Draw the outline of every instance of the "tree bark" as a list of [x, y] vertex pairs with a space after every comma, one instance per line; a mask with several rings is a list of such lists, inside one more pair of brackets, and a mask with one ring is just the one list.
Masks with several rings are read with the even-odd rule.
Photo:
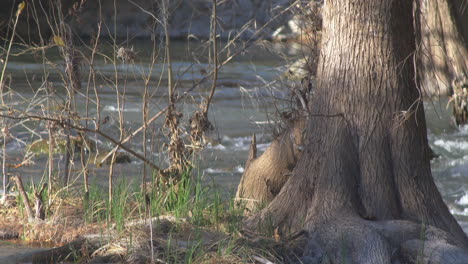
[[[446, 238], [443, 242], [455, 253], [465, 252], [468, 247], [468, 239], [449, 211], [435, 185], [431, 175], [430, 162], [431, 153], [428, 143], [421, 92], [415, 72], [415, 58], [416, 43], [413, 19], [413, 1], [403, 0], [349, 0], [345, 1], [329, 0], [324, 5], [322, 40], [317, 79], [317, 87], [310, 104], [310, 113], [304, 142], [305, 148], [295, 167], [278, 194], [267, 207], [245, 221], [246, 228], [267, 232], [280, 230], [281, 235], [302, 230], [308, 231], [309, 244], [304, 249], [304, 257], [317, 256], [321, 252], [334, 263], [391, 263], [395, 258], [406, 259], [402, 253], [395, 257], [394, 252], [410, 252], [423, 233], [431, 246], [441, 242], [431, 235], [435, 232]], [[431, 228], [422, 229], [426, 225]]]
[[421, 34], [419, 55], [420, 63], [419, 68], [425, 93], [431, 96], [444, 95], [453, 95], [454, 91], [457, 82], [467, 83], [468, 65], [468, 53], [466, 43], [466, 37], [468, 37], [468, 27], [465, 25], [468, 20], [468, 13], [464, 9], [465, 1], [451, 0], [421, 0], [421, 17], [420, 22]]

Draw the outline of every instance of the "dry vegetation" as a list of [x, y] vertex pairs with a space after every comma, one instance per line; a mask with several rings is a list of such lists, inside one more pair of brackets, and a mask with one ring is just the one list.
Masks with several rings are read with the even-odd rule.
[[[202, 185], [192, 169], [193, 156], [207, 144], [206, 132], [213, 128], [209, 118], [209, 111], [217, 86], [218, 70], [265, 36], [262, 27], [257, 29], [249, 39], [241, 39], [241, 35], [253, 25], [253, 20], [224, 44], [219, 43], [218, 37], [219, 30], [216, 7], [219, 1], [211, 0], [212, 9], [210, 39], [201, 41], [192, 64], [181, 73], [197, 71], [200, 61], [206, 60], [207, 67], [201, 70], [201, 77], [193, 80], [190, 85], [182, 84], [175, 76], [182, 70], [173, 68], [168, 20], [170, 0], [159, 1], [156, 14], [144, 9], [154, 18], [152, 30], [163, 28], [165, 36], [151, 41], [153, 49], [149, 53], [149, 66], [144, 69], [139, 67], [141, 53], [130, 46], [132, 39], [101, 38], [101, 31], [109, 33], [110, 27], [101, 21], [97, 27], [97, 33], [91, 40], [84, 40], [74, 35], [69, 24], [80, 15], [87, 2], [82, 1], [70, 7], [63, 7], [60, 1], [51, 1], [46, 6], [44, 1], [21, 2], [12, 12], [2, 54], [2, 69], [0, 83], [0, 109], [3, 185], [4, 192], [0, 212], [0, 235], [5, 239], [20, 239], [28, 243], [49, 247], [62, 246], [56, 249], [33, 255], [26, 258], [36, 263], [64, 260], [86, 263], [128, 262], [133, 263], [261, 263], [278, 262], [296, 259], [294, 249], [302, 236], [282, 238], [272, 229], [270, 237], [241, 233], [239, 225], [245, 211], [234, 204], [232, 197], [225, 197], [212, 187]], [[14, 78], [9, 75], [7, 68], [12, 59], [20, 59], [26, 57], [42, 62], [42, 76], [24, 74], [33, 95], [25, 96], [15, 88]], [[116, 182], [114, 171], [115, 163], [136, 160], [145, 164], [142, 175], [135, 175], [134, 182]], [[132, 92], [141, 94], [141, 121], [138, 127], [130, 127], [124, 113], [127, 106], [128, 94]], [[39, 182], [26, 181], [14, 169], [28, 167], [40, 158], [47, 159], [43, 175]], [[92, 184], [92, 168], [107, 165], [108, 171], [108, 190], [104, 191], [100, 185]], [[16, 34], [18, 20], [27, 19], [37, 39], [31, 41]], [[117, 111], [114, 116], [105, 116], [101, 97], [113, 94]], [[188, 100], [197, 102], [199, 107], [186, 117], [182, 114], [183, 103]], [[20, 142], [22, 155], [12, 157], [7, 150], [8, 144], [13, 141]], [[304, 10], [297, 2], [276, 15], [273, 20], [293, 9]], [[44, 16], [50, 36], [43, 35]], [[133, 83], [144, 88], [140, 91], [131, 91]], [[108, 71], [96, 68], [99, 63], [107, 66]], [[157, 161], [154, 152], [164, 157]], [[311, 41], [316, 49], [318, 39]], [[154, 70], [162, 64], [164, 68], [159, 71]], [[33, 86], [40, 79], [39, 87]]]
[[[162, 187], [149, 192], [149, 205], [141, 192], [132, 192], [124, 187], [126, 183], [117, 186], [113, 197], [114, 209], [112, 213], [92, 185], [91, 195], [85, 203], [79, 195], [78, 190], [67, 190], [66, 195], [55, 200], [46, 219], [32, 222], [28, 221], [22, 199], [9, 199], [9, 205], [1, 208], [0, 217], [3, 223], [0, 227], [2, 236], [9, 239], [20, 238], [26, 242], [45, 247], [62, 246], [56, 249], [27, 256], [23, 260], [37, 262], [67, 260], [82, 263], [148, 263], [153, 260], [158, 263], [254, 263], [265, 261], [282, 261], [295, 258], [294, 248], [302, 241], [295, 241], [299, 237], [289, 238], [281, 238], [272, 231], [272, 237], [264, 237], [257, 234], [241, 234], [239, 223], [243, 216], [243, 209], [235, 207], [232, 202], [220, 200], [219, 194], [209, 197], [213, 191], [194, 183], [187, 182], [181, 185], [174, 185], [167, 189]], [[152, 211], [158, 217], [144, 218], [145, 205]]]

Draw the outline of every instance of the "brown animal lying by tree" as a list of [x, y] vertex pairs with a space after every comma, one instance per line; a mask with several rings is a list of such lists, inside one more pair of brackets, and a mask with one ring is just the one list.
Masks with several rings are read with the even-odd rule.
[[278, 193], [289, 177], [291, 172], [295, 166], [300, 155], [305, 122], [304, 118], [290, 121], [286, 130], [273, 140], [271, 144], [263, 154], [257, 157], [256, 136], [253, 135], [248, 157], [245, 167], [245, 171], [243, 175], [236, 194], [236, 199], [241, 202], [246, 209], [250, 211], [255, 211], [271, 202]]

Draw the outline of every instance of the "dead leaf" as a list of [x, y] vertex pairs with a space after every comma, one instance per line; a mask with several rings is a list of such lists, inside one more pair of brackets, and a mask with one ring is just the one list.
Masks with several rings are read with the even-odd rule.
[[17, 18], [18, 17], [24, 9], [26, 5], [25, 1], [21, 2], [18, 6], [18, 9], [16, 13]]
[[279, 231], [279, 227], [277, 227], [276, 229], [275, 227], [274, 234], [274, 238], [276, 242], [280, 242], [281, 237], [280, 236]]
[[54, 35], [53, 40], [55, 44], [62, 47], [65, 46], [64, 40], [59, 36], [58, 35]]

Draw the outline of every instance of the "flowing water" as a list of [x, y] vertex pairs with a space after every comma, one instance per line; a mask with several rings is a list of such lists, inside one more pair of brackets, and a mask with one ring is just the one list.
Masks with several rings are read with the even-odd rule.
[[[195, 162], [197, 170], [207, 182], [212, 182], [228, 193], [234, 192], [242, 173], [252, 134], [257, 133], [259, 151], [265, 150], [272, 137], [271, 132], [275, 124], [274, 114], [287, 104], [280, 101], [288, 97], [290, 86], [276, 82], [284, 69], [285, 60], [279, 54], [287, 55], [290, 60], [301, 57], [301, 50], [294, 46], [286, 44], [278, 44], [266, 48], [252, 47], [222, 68], [217, 84], [217, 89], [209, 115], [215, 129], [209, 135], [211, 142], [198, 156]], [[150, 117], [167, 105], [166, 93], [167, 81], [164, 63], [159, 59], [152, 69], [150, 62], [151, 45], [147, 43], [135, 43], [135, 50], [137, 57], [134, 64], [121, 64], [114, 65], [103, 59], [97, 59], [94, 64], [94, 68], [98, 74], [96, 89], [99, 93], [101, 104], [101, 118], [108, 116], [110, 121], [102, 125], [102, 130], [118, 139], [118, 105], [115, 99], [116, 94], [110, 81], [104, 81], [102, 76], [115, 80], [116, 72], [120, 87], [126, 87], [126, 94], [124, 114], [126, 129], [135, 129], [141, 125], [142, 115], [142, 98], [144, 87], [141, 75], [152, 71], [153, 78], [149, 86], [150, 92], [154, 95], [150, 103]], [[464, 224], [468, 219], [468, 126], [456, 127], [452, 122], [446, 98], [424, 102], [427, 120], [430, 145], [438, 157], [432, 161], [433, 176], [440, 190], [454, 215]], [[20, 95], [13, 95], [6, 101], [14, 107], [24, 109], [31, 107], [29, 99], [42, 92], [37, 90], [43, 85], [45, 72], [49, 72], [47, 81], [56, 89], [58, 97], [64, 97], [60, 73], [64, 68], [58, 55], [51, 53], [52, 62], [45, 65], [39, 56], [27, 56], [13, 57], [7, 66], [7, 72], [11, 79], [11, 87]], [[173, 46], [175, 78], [180, 93], [188, 89], [210, 69], [206, 59], [206, 53], [199, 45], [182, 43], [177, 43]], [[21, 141], [31, 141], [31, 134], [26, 128], [17, 126], [11, 130], [14, 136], [18, 138], [7, 145], [7, 159], [13, 161], [23, 154], [25, 148]], [[17, 173], [26, 179], [38, 180], [44, 175], [47, 162], [46, 156], [35, 158], [35, 164], [16, 169], [10, 169], [10, 173]], [[211, 84], [208, 82], [190, 93], [186, 100], [178, 106], [184, 114], [184, 120], [189, 119], [188, 114], [201, 102], [201, 95], [207, 96]], [[160, 138], [162, 120], [158, 120], [150, 127], [156, 143], [149, 147], [152, 159], [164, 167], [168, 157], [161, 151], [162, 142]], [[117, 177], [138, 179], [142, 173], [142, 162], [134, 159], [131, 164], [117, 164], [115, 170]], [[78, 108], [82, 114], [85, 110], [86, 79], [88, 81], [87, 66], [82, 66], [83, 77], [82, 88], [77, 96]], [[91, 182], [104, 183], [108, 174], [108, 166], [99, 167], [91, 166]], [[142, 148], [141, 137], [136, 137], [128, 146], [138, 151]], [[12, 247], [7, 248], [0, 245], [0, 256], [7, 252], [13, 253]], [[57, 168], [63, 171], [63, 155], [57, 155], [56, 160], [61, 165]], [[46, 132], [38, 129], [36, 137], [48, 138]], [[30, 128], [37, 128], [39, 124], [30, 122], [25, 124]], [[193, 62], [193, 55], [200, 55], [200, 62]], [[111, 147], [104, 139], [97, 137], [96, 140]], [[90, 96], [94, 101], [95, 97], [91, 84]], [[90, 112], [94, 114], [96, 110], [91, 106]], [[45, 105], [46, 101], [40, 101], [39, 104]]]

